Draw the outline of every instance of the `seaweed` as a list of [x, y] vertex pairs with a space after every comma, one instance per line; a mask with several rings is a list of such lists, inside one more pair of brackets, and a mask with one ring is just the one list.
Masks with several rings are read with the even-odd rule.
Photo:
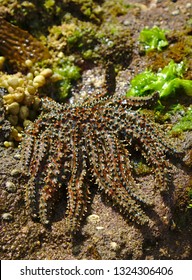
[[69, 61], [63, 61], [63, 64], [61, 60], [60, 65], [61, 66], [57, 68], [56, 67], [54, 71], [55, 73], [60, 75], [60, 81], [58, 81], [60, 89], [59, 92], [59, 98], [61, 101], [65, 99], [68, 95], [71, 89], [72, 85], [73, 82], [78, 80], [81, 76], [80, 72], [80, 68], [73, 63], [68, 60]]
[[160, 29], [159, 27], [155, 26], [154, 27], [150, 29], [148, 28], [144, 28], [140, 33], [139, 40], [142, 45], [143, 46], [145, 51], [157, 50], [160, 51], [169, 44], [166, 38], [166, 34], [165, 36], [166, 30]]
[[192, 130], [192, 107], [189, 107], [186, 113], [172, 128], [172, 132], [180, 132], [190, 130]]
[[134, 77], [131, 82], [131, 87], [127, 93], [127, 97], [132, 96], [145, 96], [151, 94], [156, 91], [160, 92], [159, 93], [160, 99], [166, 99], [174, 96], [178, 89], [182, 89], [182, 92], [189, 96], [192, 96], [192, 81], [190, 80], [183, 79], [183, 74], [186, 70], [184, 62], [176, 63], [172, 60], [170, 63], [161, 70], [160, 68], [156, 74], [150, 69], [148, 69]]

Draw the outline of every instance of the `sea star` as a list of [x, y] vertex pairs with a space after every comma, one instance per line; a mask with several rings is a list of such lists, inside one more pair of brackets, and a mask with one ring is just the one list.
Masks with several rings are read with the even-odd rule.
[[81, 222], [86, 212], [90, 198], [91, 184], [96, 184], [113, 202], [131, 220], [140, 224], [148, 223], [148, 217], [142, 206], [151, 204], [141, 190], [141, 186], [136, 181], [133, 174], [130, 156], [133, 149], [141, 153], [147, 164], [154, 168], [156, 183], [164, 191], [170, 180], [171, 168], [167, 155], [175, 152], [160, 127], [150, 121], [143, 113], [135, 109], [149, 107], [156, 102], [159, 94], [155, 94], [151, 97], [139, 98], [129, 98], [98, 94], [82, 103], [71, 105], [62, 105], [48, 98], [42, 99], [42, 111], [38, 119], [25, 132], [25, 136], [21, 145], [21, 160], [23, 172], [27, 176], [26, 191], [26, 203], [29, 213], [34, 217], [39, 217], [43, 224], [49, 224], [54, 203], [58, 198], [59, 190], [64, 188], [67, 192], [66, 228], [73, 234], [80, 229]]

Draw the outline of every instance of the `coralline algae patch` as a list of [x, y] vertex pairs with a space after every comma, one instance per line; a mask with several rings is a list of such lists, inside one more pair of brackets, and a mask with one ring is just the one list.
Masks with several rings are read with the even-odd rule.
[[55, 80], [53, 72], [50, 68], [40, 69], [33, 67], [32, 61], [26, 60], [26, 65], [29, 69], [27, 73], [25, 74], [18, 72], [14, 74], [9, 74], [2, 72], [0, 74], [0, 81], [1, 97], [3, 98], [3, 102], [5, 111], [5, 117], [10, 123], [12, 127], [11, 133], [8, 140], [4, 142], [5, 147], [14, 146], [14, 142], [20, 141], [22, 137], [22, 133], [23, 129], [31, 123], [37, 116], [40, 105], [41, 100], [39, 96], [40, 94], [40, 89], [49, 82]]

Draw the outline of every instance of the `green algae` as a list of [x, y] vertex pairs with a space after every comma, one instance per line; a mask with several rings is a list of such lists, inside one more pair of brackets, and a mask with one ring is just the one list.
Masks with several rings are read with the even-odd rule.
[[95, 44], [97, 43], [96, 38], [96, 34], [97, 30], [96, 26], [88, 22], [82, 22], [78, 21], [74, 23], [74, 29], [68, 37], [67, 40], [67, 51], [71, 52], [84, 52], [88, 50], [89, 49], [93, 49]]
[[127, 97], [132, 96], [144, 96], [149, 95], [156, 91], [160, 92], [159, 93], [160, 99], [165, 99], [174, 97], [177, 91], [177, 90], [181, 90], [180, 92], [184, 93], [189, 96], [192, 96], [192, 81], [183, 79], [182, 78], [185, 71], [185, 64], [182, 62], [177, 64], [173, 61], [169, 61], [171, 62], [161, 70], [161, 69], [156, 73], [149, 69], [148, 69], [134, 77], [131, 82], [131, 87], [126, 95]]
[[192, 189], [190, 189], [188, 193], [188, 194], [190, 201], [188, 207], [188, 208], [192, 208]]
[[159, 99], [155, 108], [155, 120], [159, 122], [164, 123], [168, 121], [175, 116], [180, 114], [185, 115], [180, 118], [178, 122], [172, 127], [171, 134], [175, 135], [179, 134], [183, 132], [192, 130], [192, 107], [187, 108], [183, 105], [179, 103], [179, 98], [181, 101], [184, 97], [189, 96], [189, 99], [192, 95], [192, 81], [190, 80], [182, 79], [186, 69], [184, 62], [176, 63], [174, 61], [170, 61], [170, 63], [161, 70], [161, 69], [156, 73], [149, 69], [135, 76], [131, 82], [131, 86], [126, 96], [144, 96], [149, 95], [156, 91], [160, 92], [159, 93]]
[[133, 161], [133, 167], [135, 174], [139, 176], [143, 176], [149, 174], [150, 174], [150, 173], [152, 170], [152, 168], [147, 165], [147, 164], [140, 160], [138, 161]]
[[44, 6], [47, 10], [52, 9], [55, 4], [55, 0], [46, 0], [44, 4]]
[[73, 84], [73, 82], [77, 81], [81, 76], [81, 69], [73, 63], [68, 60], [66, 61], [60, 61], [60, 65], [56, 68], [54, 69], [54, 73], [55, 73], [59, 74], [61, 78], [59, 82], [58, 80], [59, 86], [59, 98], [61, 101], [65, 99], [68, 95], [69, 94]]
[[149, 51], [156, 50], [160, 51], [169, 44], [166, 38], [166, 30], [160, 29], [159, 27], [155, 26], [154, 27], [150, 29], [148, 28], [144, 28], [140, 33], [139, 40], [141, 45], [143, 46], [144, 50], [148, 52]]
[[186, 27], [182, 30], [175, 30], [171, 31], [171, 29], [167, 35], [167, 37], [169, 44], [169, 45], [161, 51], [155, 51], [157, 50], [147, 52], [146, 55], [147, 60], [147, 64], [150, 69], [157, 72], [160, 67], [162, 69], [172, 60], [177, 63], [184, 61], [186, 66], [187, 70], [184, 74], [184, 78], [190, 80], [192, 77], [192, 65], [191, 61], [192, 51], [191, 28], [187, 27]]
[[192, 106], [190, 107], [189, 107], [185, 115], [180, 119], [178, 123], [173, 126], [171, 132], [178, 133], [185, 131], [189, 131], [192, 130]]
[[117, 17], [120, 16], [127, 14], [128, 9], [129, 9], [135, 6], [126, 2], [128, 1], [120, 0], [115, 1], [111, 0], [108, 0], [110, 1], [105, 1], [103, 5], [103, 9], [112, 20], [113, 18], [112, 22], [117, 21]]

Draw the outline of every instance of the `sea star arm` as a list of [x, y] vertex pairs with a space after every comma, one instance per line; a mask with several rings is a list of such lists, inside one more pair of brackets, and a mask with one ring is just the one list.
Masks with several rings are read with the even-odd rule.
[[87, 162], [86, 158], [87, 158], [85, 150], [81, 133], [77, 125], [76, 128], [72, 131], [71, 140], [70, 142], [72, 155], [71, 156], [71, 176], [67, 186], [68, 191], [67, 198], [68, 196], [67, 212], [67, 216], [66, 220], [67, 230], [70, 232], [74, 232], [78, 231], [80, 223], [87, 210], [87, 206], [89, 201], [89, 187], [87, 183]]
[[124, 172], [124, 177], [121, 176], [120, 169], [123, 169], [125, 165], [125, 158], [123, 152], [121, 155], [117, 155], [116, 150], [116, 139], [111, 135], [107, 135], [101, 139], [106, 139], [101, 142], [98, 136], [93, 130], [91, 136], [88, 141], [87, 145], [88, 144], [90, 152], [89, 155], [91, 159], [91, 164], [94, 176], [98, 185], [112, 200], [115, 205], [119, 205], [121, 211], [128, 215], [130, 219], [134, 220], [136, 219], [141, 224], [145, 224], [148, 220], [147, 216], [138, 203], [139, 198], [136, 203], [135, 197], [136, 195], [129, 189], [129, 185], [128, 181], [131, 180], [133, 184], [135, 183], [131, 175], [130, 168]]

